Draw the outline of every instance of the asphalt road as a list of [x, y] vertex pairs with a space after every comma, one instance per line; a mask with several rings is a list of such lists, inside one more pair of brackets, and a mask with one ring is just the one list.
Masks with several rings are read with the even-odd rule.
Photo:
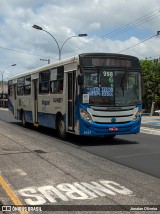
[[106, 144], [106, 143], [99, 145], [94, 144], [82, 147], [84, 150], [96, 155], [100, 156], [104, 158], [112, 161], [129, 167], [138, 170], [147, 174], [150, 175], [160, 178], [160, 136], [156, 136], [143, 134], [138, 134], [140, 135], [130, 136], [118, 136], [113, 141]]
[[[160, 189], [160, 174], [159, 170], [160, 160], [160, 144], [158, 135], [145, 134], [141, 133], [136, 135], [116, 137], [113, 141], [108, 142], [102, 138], [89, 138], [70, 136], [68, 141], [63, 141], [57, 138], [55, 133], [51, 130], [45, 129], [40, 130], [29, 128], [26, 129], [20, 126], [19, 122], [10, 117], [7, 111], [0, 111], [0, 200], [5, 204], [16, 204], [43, 205], [49, 204], [52, 205], [93, 205], [121, 205], [119, 209], [128, 209], [123, 205], [142, 205], [146, 206], [151, 205], [160, 204], [160, 199], [159, 195]], [[117, 207], [110, 207], [114, 211]], [[104, 211], [103, 213], [110, 213], [110, 211]], [[89, 209], [87, 213], [91, 213]], [[55, 212], [47, 212], [50, 213], [57, 213]], [[71, 213], [69, 210], [67, 213]]]
[[[118, 136], [112, 140], [107, 140], [103, 138], [79, 137], [69, 136], [69, 141], [65, 142], [74, 146], [78, 146], [80, 149], [112, 161], [132, 168], [148, 174], [156, 177], [160, 179], [160, 172], [159, 168], [160, 164], [160, 135], [150, 135], [141, 133], [137, 135]], [[18, 124], [17, 122], [8, 111], [0, 111], [0, 119], [7, 122], [14, 124], [20, 125], [20, 121]], [[149, 124], [142, 124], [142, 126], [147, 127], [152, 129], [154, 128], [160, 131], [160, 126], [154, 126]], [[41, 131], [45, 134], [52, 135], [53, 131], [51, 130], [44, 129], [39, 131]]]

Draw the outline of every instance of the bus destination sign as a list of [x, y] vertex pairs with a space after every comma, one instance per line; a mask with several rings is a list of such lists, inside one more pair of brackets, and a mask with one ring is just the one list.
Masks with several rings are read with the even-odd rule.
[[100, 66], [105, 67], [132, 67], [132, 60], [123, 58], [117, 58], [107, 57], [103, 58], [95, 57], [84, 57], [83, 60], [83, 66], [86, 67]]
[[123, 59], [109, 58], [92, 58], [92, 65], [97, 66], [106, 66], [121, 67], [131, 67], [131, 61], [127, 59]]

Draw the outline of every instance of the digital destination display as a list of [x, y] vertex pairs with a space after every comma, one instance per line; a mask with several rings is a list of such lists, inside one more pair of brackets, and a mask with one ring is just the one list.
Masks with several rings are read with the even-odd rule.
[[106, 58], [92, 58], [92, 65], [97, 66], [106, 66], [121, 67], [131, 67], [131, 61], [126, 59], [122, 59]]
[[84, 67], [92, 67], [96, 66], [107, 67], [127, 67], [127, 68], [131, 67], [135, 68], [139, 68], [139, 65], [138, 60], [129, 59], [125, 58], [121, 58], [107, 57], [83, 57], [82, 59], [82, 63]]

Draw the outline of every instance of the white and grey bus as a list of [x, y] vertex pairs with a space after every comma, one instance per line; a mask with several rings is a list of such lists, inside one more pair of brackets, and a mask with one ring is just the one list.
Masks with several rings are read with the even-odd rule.
[[127, 55], [103, 53], [84, 53], [70, 58], [53, 63], [47, 65], [10, 78], [8, 82], [8, 105], [15, 118], [20, 119], [24, 127], [28, 123], [38, 126], [42, 126], [57, 129], [58, 133], [61, 138], [65, 138], [67, 133], [72, 133], [77, 135], [94, 136], [101, 136], [114, 137], [115, 135], [130, 134], [136, 134], [140, 131], [142, 103], [141, 86], [141, 74], [139, 60], [135, 57]]

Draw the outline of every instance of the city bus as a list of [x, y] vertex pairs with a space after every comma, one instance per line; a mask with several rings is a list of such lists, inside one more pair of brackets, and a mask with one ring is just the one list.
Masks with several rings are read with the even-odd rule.
[[28, 124], [32, 124], [37, 127], [41, 126], [56, 129], [60, 138], [65, 139], [68, 133], [83, 136], [104, 136], [111, 139], [117, 135], [132, 134], [139, 133], [141, 121], [142, 103], [142, 80], [139, 59], [133, 56], [119, 54], [105, 53], [84, 53], [73, 57], [49, 64], [15, 76], [9, 79], [8, 84], [8, 105], [15, 118], [21, 120], [24, 127]]

